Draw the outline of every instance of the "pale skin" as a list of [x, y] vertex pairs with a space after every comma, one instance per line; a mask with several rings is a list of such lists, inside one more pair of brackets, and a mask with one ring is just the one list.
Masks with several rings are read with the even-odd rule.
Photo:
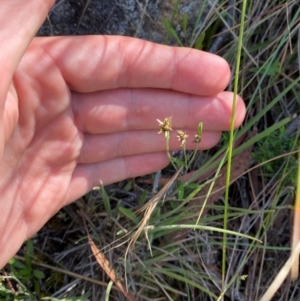
[[[217, 143], [222, 132], [229, 129], [233, 93], [223, 91], [230, 81], [230, 70], [228, 64], [220, 57], [192, 49], [163, 46], [132, 38], [100, 36], [33, 38], [55, 0], [2, 0], [0, 4], [0, 39], [1, 43], [0, 52], [0, 248], [0, 269], [17, 252], [23, 242], [33, 235], [62, 207], [74, 201], [86, 193], [101, 180], [105, 184], [113, 183], [124, 179], [154, 172], [168, 165], [163, 135], [158, 135], [159, 128], [156, 119], [162, 120], [172, 115], [174, 129], [182, 129], [193, 138], [199, 122], [203, 122], [203, 138], [200, 149], [208, 149]], [[245, 107], [242, 99], [238, 97], [235, 125], [239, 126], [245, 117]], [[170, 142], [170, 149], [179, 149], [175, 132]], [[187, 148], [191, 149], [195, 147], [191, 139], [187, 141]]]

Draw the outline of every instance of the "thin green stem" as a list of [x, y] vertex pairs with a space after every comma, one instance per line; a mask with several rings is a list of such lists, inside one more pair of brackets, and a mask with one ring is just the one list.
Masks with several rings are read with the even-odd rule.
[[177, 170], [176, 162], [175, 162], [173, 157], [172, 156], [170, 152], [169, 146], [170, 134], [169, 132], [166, 132], [165, 136], [166, 140], [165, 138], [166, 142], [166, 149], [167, 155], [171, 163], [175, 170]]
[[224, 228], [222, 250], [222, 289], [224, 293], [225, 285], [226, 263], [226, 249], [227, 231], [226, 233], [227, 227], [228, 218], [229, 198], [229, 191], [231, 171], [231, 166], [233, 149], [234, 135], [234, 125], [236, 109], [236, 104], [238, 87], [239, 79], [239, 73], [241, 57], [242, 43], [243, 39], [244, 27], [245, 16], [246, 14], [247, 0], [243, 0], [239, 37], [237, 53], [234, 83], [234, 93], [231, 118], [230, 131], [229, 141], [227, 169], [226, 176], [225, 204], [224, 205]]
[[188, 169], [188, 156], [186, 150], [185, 143], [183, 146], [184, 159], [186, 172]]

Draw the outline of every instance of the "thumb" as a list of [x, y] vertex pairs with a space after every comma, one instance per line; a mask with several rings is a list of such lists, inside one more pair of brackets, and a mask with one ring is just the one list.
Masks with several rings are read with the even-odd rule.
[[7, 92], [13, 76], [14, 71], [32, 39], [45, 19], [49, 10], [55, 1], [53, 0], [0, 0], [0, 39], [1, 43], [0, 54], [0, 77], [1, 81], [0, 92], [0, 116], [3, 114], [4, 104]]

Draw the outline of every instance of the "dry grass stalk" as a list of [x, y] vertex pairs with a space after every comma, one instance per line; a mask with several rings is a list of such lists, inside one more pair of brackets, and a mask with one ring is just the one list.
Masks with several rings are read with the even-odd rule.
[[289, 258], [281, 269], [272, 283], [269, 287], [268, 289], [260, 300], [261, 301], [270, 301], [278, 289], [282, 284], [284, 280], [285, 280], [291, 269], [294, 265], [300, 253], [300, 242], [298, 242], [290, 257]]
[[135, 213], [139, 213], [145, 211], [144, 217], [140, 223], [137, 230], [132, 237], [128, 247], [133, 247], [138, 238], [144, 229], [147, 225], [152, 214], [158, 203], [164, 196], [174, 182], [178, 177], [183, 167], [182, 165], [176, 172], [165, 186], [158, 192], [156, 196], [155, 196], [146, 204]]
[[94, 256], [99, 264], [106, 273], [110, 279], [114, 282], [126, 298], [129, 301], [138, 301], [138, 300], [135, 296], [128, 292], [125, 286], [122, 282], [118, 277], [116, 273], [110, 263], [102, 252], [97, 247], [91, 237], [88, 231], [86, 223], [84, 218], [84, 214], [82, 213], [83, 220], [84, 226], [85, 229], [87, 234], [90, 247]]
[[[295, 250], [297, 245], [300, 241], [300, 182], [300, 162], [298, 162], [298, 179], [296, 195], [295, 199], [294, 216], [294, 221], [292, 247], [292, 251]], [[291, 279], [293, 280], [297, 280], [299, 275], [299, 255], [296, 259], [295, 264], [292, 266], [291, 271]], [[298, 157], [300, 161], [300, 152], [298, 156]]]

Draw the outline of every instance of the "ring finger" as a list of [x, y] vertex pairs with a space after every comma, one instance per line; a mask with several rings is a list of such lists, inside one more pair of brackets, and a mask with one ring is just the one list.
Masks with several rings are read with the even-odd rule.
[[[96, 135], [84, 134], [84, 143], [77, 163], [95, 163], [120, 157], [130, 156], [148, 153], [154, 153], [166, 150], [166, 144], [164, 134], [158, 134], [158, 130], [154, 131], [149, 130], [149, 131], [142, 130], [140, 131], [132, 131], [109, 134]], [[186, 140], [186, 149], [194, 149], [197, 147], [202, 150], [212, 148], [219, 140], [221, 135], [221, 131], [203, 131], [202, 140], [198, 146], [193, 142], [194, 136], [196, 133], [196, 129], [194, 130], [187, 130], [186, 133], [189, 136]], [[171, 151], [180, 149], [180, 142], [179, 142], [175, 131], [172, 131], [170, 137], [169, 146]]]

